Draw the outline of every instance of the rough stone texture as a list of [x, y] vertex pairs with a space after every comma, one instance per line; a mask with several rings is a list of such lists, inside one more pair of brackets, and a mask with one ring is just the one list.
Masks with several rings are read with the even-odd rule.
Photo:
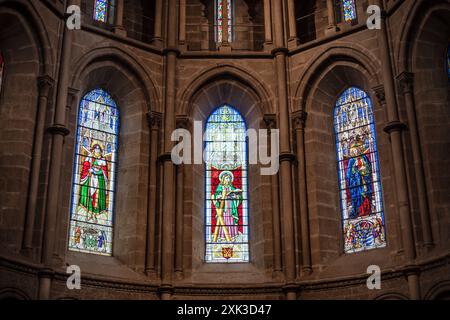
[[[37, 299], [39, 283], [44, 267], [51, 267], [54, 273], [50, 295], [51, 299], [160, 299], [162, 249], [162, 208], [166, 195], [162, 194], [163, 179], [161, 158], [151, 162], [150, 145], [156, 142], [160, 154], [163, 144], [165, 117], [188, 118], [188, 128], [195, 121], [205, 121], [211, 111], [220, 104], [229, 103], [241, 112], [250, 128], [265, 128], [264, 115], [279, 115], [276, 66], [269, 46], [264, 45], [264, 0], [236, 0], [234, 38], [230, 52], [221, 52], [214, 40], [214, 1], [186, 0], [186, 45], [182, 44], [176, 60], [175, 115], [165, 115], [167, 53], [153, 42], [155, 16], [161, 15], [163, 44], [165, 48], [167, 25], [174, 17], [167, 17], [167, 1], [163, 1], [162, 13], [156, 12], [155, 1], [125, 1], [124, 22], [127, 38], [113, 33], [113, 21], [106, 25], [92, 22], [92, 1], [81, 1], [84, 17], [82, 30], [74, 31], [70, 51], [68, 88], [72, 94], [68, 100], [65, 125], [71, 132], [65, 137], [61, 163], [51, 163], [52, 133], [45, 131], [39, 172], [31, 173], [39, 93], [37, 77], [47, 75], [56, 82], [50, 91], [45, 112], [45, 129], [53, 125], [58, 92], [55, 88], [59, 78], [63, 21], [55, 12], [63, 12], [63, 0], [0, 0], [0, 48], [7, 63], [0, 98], [0, 298]], [[388, 114], [377, 98], [374, 88], [383, 84], [381, 49], [376, 32], [365, 27], [366, 7], [370, 1], [357, 1], [358, 22], [351, 26], [338, 19], [338, 30], [329, 35], [326, 0], [296, 2], [298, 45], [288, 52], [288, 90], [291, 113], [301, 110], [308, 112], [305, 128], [306, 178], [308, 204], [312, 273], [303, 272], [300, 213], [297, 167], [293, 170], [293, 182], [297, 279], [297, 299], [410, 299], [399, 212], [391, 141], [384, 131]], [[450, 41], [450, 1], [387, 0], [386, 5], [394, 77], [406, 71], [414, 75], [413, 90], [433, 239], [433, 247], [424, 246], [410, 136], [408, 129], [403, 131], [409, 199], [417, 255], [413, 267], [420, 273], [421, 299], [448, 299], [450, 294], [450, 170], [450, 85], [445, 66], [446, 50]], [[184, 168], [183, 202], [182, 269], [173, 279], [173, 299], [284, 299], [284, 276], [274, 272], [273, 203], [270, 178], [259, 174], [259, 164], [249, 167], [251, 264], [209, 265], [204, 263], [204, 166], [187, 164]], [[69, 252], [67, 246], [78, 103], [86, 92], [99, 87], [105, 89], [113, 96], [120, 110], [119, 165], [115, 217], [113, 258]], [[336, 151], [333, 128], [333, 106], [339, 94], [349, 86], [358, 86], [368, 93], [374, 105], [388, 244], [387, 248], [354, 254], [344, 254], [336, 166]], [[49, 175], [60, 168], [62, 173], [59, 183], [56, 230], [54, 237], [56, 264], [49, 266], [42, 263], [42, 241], [47, 210]], [[28, 214], [29, 182], [33, 173], [39, 176], [32, 251], [27, 253], [21, 249]], [[68, 291], [65, 285], [67, 263], [79, 265], [82, 271], [82, 291]], [[148, 221], [150, 165], [157, 168], [155, 221]], [[383, 273], [381, 290], [368, 290], [366, 269], [370, 265], [379, 265]], [[150, 111], [162, 114], [163, 120], [159, 127], [159, 141], [152, 141], [147, 115]], [[145, 273], [148, 259], [146, 246], [149, 238], [154, 239], [155, 273]], [[400, 120], [408, 125], [403, 93], [399, 85], [396, 90]], [[155, 234], [147, 234], [148, 223], [155, 223]], [[283, 245], [280, 254], [284, 266], [285, 250]], [[180, 235], [175, 233], [171, 236], [174, 243]], [[281, 221], [284, 205], [280, 202]], [[295, 146], [295, 133], [290, 139]], [[290, 124], [276, 123], [280, 127]]]

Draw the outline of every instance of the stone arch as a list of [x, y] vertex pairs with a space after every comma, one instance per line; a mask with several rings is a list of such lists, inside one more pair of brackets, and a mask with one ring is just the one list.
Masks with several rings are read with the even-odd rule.
[[148, 106], [148, 110], [161, 112], [162, 109], [160, 96], [162, 96], [161, 92], [157, 88], [149, 73], [144, 69], [138, 59], [132, 56], [129, 52], [125, 51], [120, 48], [112, 46], [103, 46], [105, 47], [96, 48], [91, 50], [79, 57], [73, 65], [72, 70], [75, 70], [70, 81], [73, 88], [81, 89], [80, 87], [83, 77], [83, 73], [87, 72], [100, 63], [109, 62], [114, 65], [135, 82], [135, 85], [140, 87], [143, 93]]
[[331, 66], [340, 64], [349, 66], [353, 69], [357, 70], [364, 75], [364, 88], [366, 92], [372, 88], [381, 83], [381, 75], [378, 73], [381, 68], [381, 64], [376, 56], [366, 49], [357, 45], [352, 44], [351, 46], [345, 45], [329, 47], [322, 52], [313, 57], [298, 81], [295, 91], [293, 105], [293, 111], [301, 110], [314, 84], [320, 76], [326, 73], [325, 70]]
[[385, 293], [375, 298], [374, 300], [410, 300], [404, 295], [399, 293], [393, 292], [388, 292], [390, 293]]
[[1, 240], [10, 250], [19, 250], [21, 246], [28, 196], [29, 184], [35, 138], [34, 134], [37, 118], [39, 89], [38, 82], [39, 77], [44, 76], [51, 78], [52, 66], [52, 55], [46, 30], [31, 1], [0, 1], [0, 45], [5, 62], [5, 72], [3, 76], [2, 87], [0, 98], [0, 134], [1, 144], [0, 189], [1, 193], [0, 202], [4, 204], [0, 210], [1, 219], [6, 222], [0, 228]]
[[388, 138], [383, 132], [383, 125], [385, 121], [385, 112], [377, 102], [373, 89], [380, 83], [379, 75], [377, 71], [378, 61], [363, 51], [340, 47], [342, 48], [331, 48], [315, 58], [302, 76], [295, 97], [295, 111], [306, 111], [308, 115], [305, 130], [305, 147], [311, 244], [312, 267], [320, 269], [323, 265], [327, 265], [327, 273], [339, 272], [345, 262], [350, 266], [347, 272], [359, 273], [357, 264], [350, 263], [348, 259], [362, 259], [366, 254], [383, 265], [383, 255], [386, 249], [378, 249], [356, 254], [343, 254], [342, 218], [339, 192], [333, 112], [338, 97], [349, 87], [357, 87], [367, 93], [372, 102], [376, 122], [375, 127], [380, 164], [380, 173], [382, 182], [386, 224], [389, 225], [388, 241], [395, 239], [394, 224], [395, 215], [387, 210], [396, 202], [393, 197], [394, 187], [392, 177], [391, 156]]
[[428, 291], [424, 297], [425, 300], [450, 300], [450, 281], [445, 281], [435, 285]]
[[255, 99], [258, 101], [257, 105], [260, 110], [261, 114], [274, 113], [274, 109], [271, 96], [273, 96], [264, 83], [253, 73], [240, 67], [226, 64], [209, 68], [197, 74], [193, 81], [187, 86], [180, 96], [180, 106], [181, 114], [190, 115], [193, 107], [192, 101], [199, 91], [209, 84], [217, 80], [229, 80], [239, 85]]
[[4, 288], [0, 290], [0, 300], [30, 300], [30, 297], [23, 291], [17, 288]]
[[450, 147], [450, 128], [448, 124], [450, 120], [450, 88], [446, 66], [447, 49], [450, 43], [450, 1], [419, 1], [412, 6], [411, 14], [406, 18], [405, 26], [401, 34], [400, 45], [397, 53], [399, 58], [399, 72], [410, 72], [413, 76], [413, 90], [415, 106], [415, 114], [419, 136], [425, 182], [426, 188], [428, 192], [427, 197], [430, 213], [433, 241], [442, 244], [450, 242], [450, 236], [447, 231], [450, 220], [450, 199], [441, 196], [450, 192], [450, 188], [447, 182], [450, 176], [447, 172], [436, 169], [448, 167], [450, 162], [444, 151]]
[[6, 13], [7, 14], [16, 16], [30, 37], [31, 34], [33, 38], [37, 39], [36, 46], [39, 51], [39, 56], [40, 66], [39, 75], [51, 75], [54, 58], [51, 48], [49, 38], [44, 24], [33, 2], [22, 0], [16, 1], [7, 0], [3, 1], [0, 1], [0, 14]]
[[[248, 176], [249, 196], [249, 216], [250, 264], [242, 264], [237, 268], [230, 265], [207, 264], [203, 262], [205, 245], [204, 234], [204, 222], [205, 212], [204, 187], [205, 181], [204, 164], [188, 165], [186, 171], [184, 216], [185, 222], [184, 243], [192, 244], [186, 251], [189, 258], [185, 259], [186, 273], [195, 281], [210, 282], [212, 278], [207, 275], [213, 272], [234, 273], [233, 280], [235, 284], [244, 283], [256, 283], [264, 280], [264, 273], [271, 268], [272, 259], [271, 252], [271, 219], [270, 186], [270, 177], [260, 175], [259, 165], [249, 165]], [[262, 121], [269, 104], [268, 96], [260, 81], [252, 80], [256, 86], [251, 85], [248, 74], [243, 75], [241, 70], [230, 66], [223, 66], [215, 70], [208, 70], [196, 78], [182, 95], [182, 105], [181, 110], [194, 121], [201, 121], [204, 125], [209, 115], [215, 108], [225, 104], [229, 104], [238, 110], [244, 118], [248, 128], [257, 129], [263, 127]]]
[[[116, 194], [114, 218], [114, 226], [113, 259], [118, 264], [124, 264], [137, 271], [143, 271], [145, 267], [148, 179], [149, 130], [147, 119], [148, 112], [153, 111], [159, 104], [157, 91], [146, 71], [129, 55], [116, 48], [108, 48], [104, 48], [92, 50], [77, 61], [71, 69], [76, 70], [71, 80], [72, 87], [79, 89], [76, 102], [70, 112], [68, 123], [71, 134], [66, 137], [65, 158], [67, 163], [63, 172], [64, 190], [71, 190], [71, 182], [73, 178], [73, 166], [78, 108], [79, 103], [85, 94], [96, 88], [104, 89], [112, 96], [118, 107], [120, 117], [117, 182], [116, 187]], [[71, 201], [69, 191], [62, 196], [61, 207], [64, 214], [60, 220], [61, 225], [60, 243], [64, 244], [60, 249], [61, 256], [82, 261], [82, 257], [74, 252], [66, 251], [69, 226], [68, 227]], [[94, 261], [101, 261], [101, 257], [88, 257]], [[99, 273], [93, 269], [94, 274]]]

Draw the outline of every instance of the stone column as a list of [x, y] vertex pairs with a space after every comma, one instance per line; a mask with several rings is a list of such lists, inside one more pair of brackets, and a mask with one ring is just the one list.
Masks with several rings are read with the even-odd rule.
[[292, 300], [296, 299], [296, 291], [297, 287], [295, 283], [296, 277], [296, 269], [294, 227], [293, 205], [292, 182], [292, 162], [296, 159], [291, 149], [289, 111], [288, 88], [287, 59], [288, 50], [285, 45], [283, 20], [282, 0], [273, 0], [274, 33], [275, 39], [275, 47], [272, 51], [275, 61], [276, 75], [278, 91], [278, 103], [280, 138], [280, 178], [281, 210], [283, 214], [283, 223], [282, 227], [284, 238], [284, 260], [285, 264], [284, 269], [286, 282], [284, 288], [288, 299]]
[[[279, 179], [278, 174], [271, 176], [271, 188], [272, 210], [272, 220], [273, 242], [273, 253], [274, 257], [273, 262], [273, 278], [277, 279], [281, 278], [282, 272], [282, 250], [281, 245], [280, 222], [279, 197]], [[269, 132], [268, 137], [268, 154], [271, 154], [271, 130], [277, 128], [276, 121], [276, 115], [265, 115], [264, 118], [265, 125]]]
[[39, 182], [40, 170], [42, 154], [45, 120], [49, 94], [54, 85], [54, 80], [50, 77], [46, 75], [38, 78], [39, 97], [38, 102], [33, 148], [33, 154], [30, 175], [30, 182], [27, 206], [27, 211], [22, 248], [25, 255], [30, 256], [32, 252], [33, 244], [32, 246], [36, 211]]
[[147, 223], [146, 254], [146, 259], [145, 272], [150, 276], [156, 276], [155, 256], [156, 242], [156, 225], [157, 195], [157, 184], [158, 168], [159, 166], [157, 156], [159, 152], [159, 132], [161, 127], [162, 115], [157, 112], [150, 112], [147, 114], [149, 129], [150, 127], [150, 143], [149, 166], [148, 200]]
[[172, 283], [173, 265], [173, 233], [174, 197], [175, 193], [174, 186], [175, 180], [174, 171], [174, 166], [171, 160], [171, 154], [173, 143], [171, 140], [171, 135], [175, 128], [175, 109], [176, 87], [176, 71], [177, 55], [180, 53], [176, 47], [177, 43], [177, 0], [168, 0], [168, 20], [167, 48], [164, 50], [166, 66], [165, 71], [165, 95], [164, 126], [164, 146], [163, 153], [160, 160], [163, 165], [163, 197], [162, 220], [162, 246], [161, 285], [160, 289], [161, 295], [161, 299], [166, 300], [171, 298], [173, 291]]
[[332, 34], [338, 31], [337, 24], [336, 26], [335, 9], [334, 0], [327, 0], [327, 8], [328, 26], [326, 31], [326, 34]]
[[[42, 263], [46, 268], [53, 268], [53, 258], [55, 250], [56, 230], [59, 193], [60, 189], [60, 181], [64, 138], [69, 132], [68, 128], [65, 126], [66, 110], [68, 94], [68, 88], [70, 69], [71, 52], [73, 32], [64, 26], [60, 60], [59, 77], [57, 87], [57, 93], [53, 123], [47, 130], [52, 136], [52, 142], [50, 158], [50, 167], [48, 185], [44, 228], [43, 232]], [[51, 285], [51, 277], [40, 277], [39, 297], [44, 299], [48, 297]], [[75, 5], [80, 5], [80, 0], [69, 0], [66, 6]], [[65, 20], [60, 23], [65, 24]]]
[[223, 9], [222, 30], [222, 40], [220, 44], [219, 50], [222, 51], [230, 51], [231, 47], [229, 41], [229, 36], [228, 27], [229, 23], [228, 14], [228, 1], [230, 0], [224, 0], [223, 3]]
[[186, 0], [179, 0], [179, 37], [178, 41], [179, 45], [184, 47], [186, 44]]
[[297, 31], [295, 9], [295, 5], [294, 0], [288, 0], [287, 4], [288, 14], [289, 38], [288, 36], [289, 48], [296, 47], [298, 44]]
[[271, 0], [264, 0], [264, 19], [265, 41], [264, 45], [266, 49], [270, 48], [271, 47], [273, 43], [272, 34], [272, 28], [271, 7]]
[[127, 35], [126, 31], [123, 25], [124, 9], [124, 0], [117, 0], [116, 5], [116, 18], [114, 24], [114, 31], [115, 33], [120, 35], [125, 36]]
[[311, 260], [310, 233], [309, 228], [309, 222], [308, 203], [307, 192], [306, 159], [304, 139], [305, 124], [307, 117], [307, 113], [302, 110], [293, 115], [295, 129], [297, 153], [298, 165], [298, 183], [300, 210], [301, 233], [302, 249], [302, 271], [307, 274], [312, 273]]
[[415, 105], [413, 93], [413, 74], [406, 72], [402, 72], [397, 78], [403, 91], [404, 98], [408, 121], [408, 125], [410, 136], [412, 152], [413, 156], [419, 206], [424, 244], [427, 247], [433, 246], [432, 232], [431, 230], [429, 209], [426, 184], [425, 181], [425, 177], [423, 169], [423, 160], [420, 145], [420, 140], [416, 118]]
[[[185, 166], [182, 164], [177, 166], [176, 171], [176, 206], [175, 229], [175, 274], [178, 280], [183, 278], [183, 263], [184, 223], [183, 224], [184, 216], [184, 174]], [[177, 128], [184, 129], [188, 130], [189, 126], [189, 119], [185, 116], [177, 117]]]
[[162, 25], [163, 9], [163, 5], [162, 0], [156, 0], [155, 7], [154, 31], [153, 44], [157, 45], [161, 45], [162, 39]]

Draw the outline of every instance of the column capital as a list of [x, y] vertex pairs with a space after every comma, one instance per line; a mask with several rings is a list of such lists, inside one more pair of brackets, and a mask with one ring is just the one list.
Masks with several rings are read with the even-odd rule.
[[400, 73], [396, 78], [400, 87], [403, 91], [404, 95], [406, 93], [410, 93], [413, 91], [414, 81], [414, 74], [406, 71]]
[[39, 92], [39, 96], [44, 97], [48, 97], [50, 91], [53, 87], [55, 83], [54, 79], [48, 75], [42, 75], [44, 76], [39, 76], [37, 79]]
[[274, 57], [281, 54], [286, 55], [289, 53], [289, 49], [285, 47], [277, 47], [273, 49], [272, 49], [271, 53]]
[[385, 127], [383, 129], [386, 133], [391, 134], [392, 132], [401, 131], [405, 130], [407, 127], [405, 123], [398, 121], [394, 121], [387, 123]]
[[48, 132], [53, 135], [59, 135], [66, 136], [70, 134], [70, 130], [64, 125], [58, 124], [54, 124], [47, 128], [47, 130]]
[[373, 91], [378, 101], [381, 105], [385, 105], [386, 103], [386, 99], [385, 90], [383, 85], [380, 85], [373, 88]]
[[277, 115], [275, 114], [266, 114], [263, 116], [263, 120], [264, 124], [268, 130], [276, 129], [277, 127]]
[[150, 128], [153, 130], [157, 130], [161, 127], [162, 123], [162, 114], [158, 112], [152, 111], [151, 111], [147, 113], [147, 120], [149, 128]]
[[307, 116], [308, 115], [306, 111], [302, 110], [298, 110], [292, 114], [292, 119], [294, 128], [298, 130], [304, 129], [306, 124]]
[[188, 116], [184, 115], [179, 115], [177, 116], [176, 117], [176, 128], [183, 129], [184, 129], [188, 130], [190, 128], [191, 124], [191, 120]]

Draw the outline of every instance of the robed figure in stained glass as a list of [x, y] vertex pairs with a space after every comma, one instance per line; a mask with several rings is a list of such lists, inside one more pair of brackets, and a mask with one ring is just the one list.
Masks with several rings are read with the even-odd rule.
[[351, 144], [350, 151], [351, 158], [346, 163], [346, 178], [348, 186], [347, 193], [348, 191], [348, 198], [351, 203], [349, 217], [353, 219], [359, 216], [365, 216], [371, 214], [372, 202], [372, 179], [371, 164], [366, 152], [368, 151], [359, 137], [357, 137], [356, 141]]
[[239, 217], [238, 208], [242, 201], [242, 190], [238, 189], [233, 186], [233, 174], [229, 171], [222, 171], [219, 176], [220, 183], [217, 187], [214, 194], [211, 196], [216, 210], [216, 221], [215, 230], [213, 234], [213, 242], [219, 241], [217, 240], [231, 242], [235, 240], [238, 234]]
[[98, 144], [94, 144], [89, 156], [86, 157], [83, 163], [80, 179], [80, 205], [86, 210], [88, 217], [88, 221], [97, 222], [97, 217], [102, 214], [107, 214], [107, 199], [108, 193], [107, 189], [108, 181], [108, 168], [107, 161], [104, 157], [102, 147]]
[[348, 253], [377, 248], [386, 246], [384, 215], [376, 138], [374, 122], [374, 117], [371, 99], [365, 92], [352, 86], [340, 96], [335, 106], [334, 119], [336, 138], [336, 145], [338, 165], [338, 173], [340, 193], [344, 239], [344, 251]]

